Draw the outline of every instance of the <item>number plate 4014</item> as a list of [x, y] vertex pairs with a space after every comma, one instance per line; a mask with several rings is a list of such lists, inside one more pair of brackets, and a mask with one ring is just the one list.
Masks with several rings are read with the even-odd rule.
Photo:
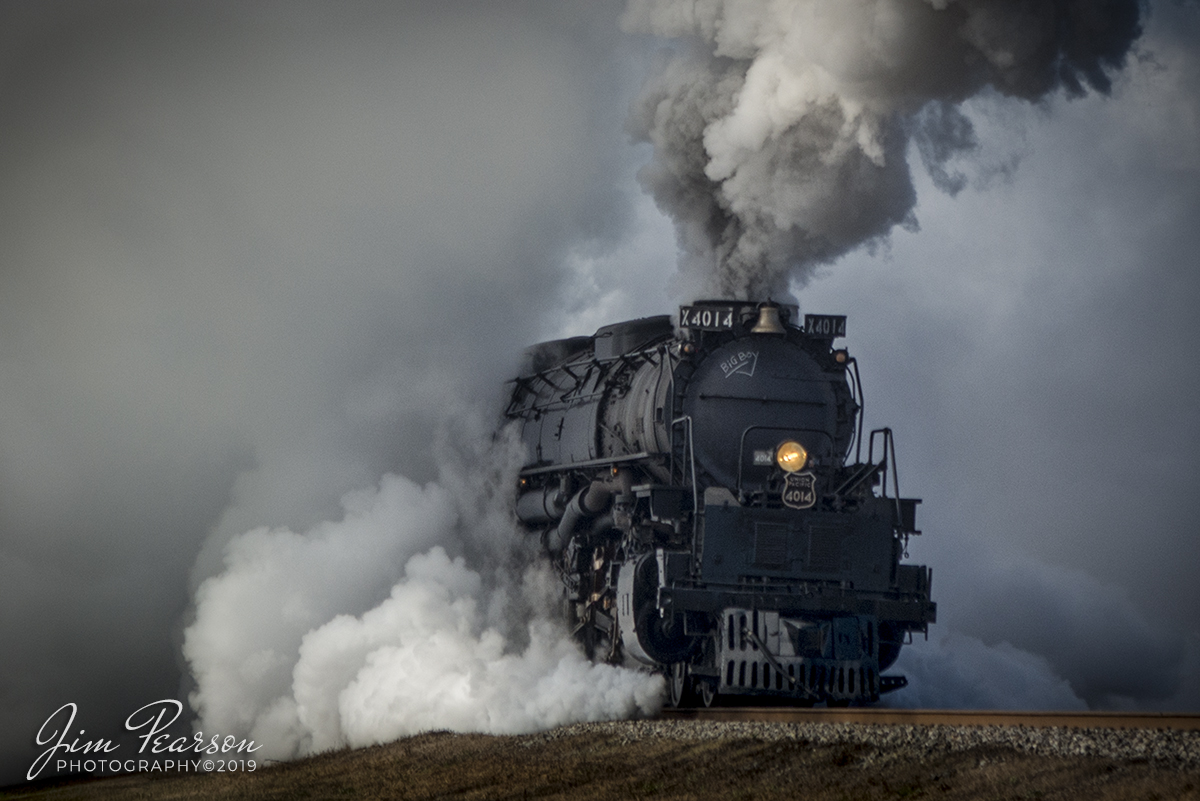
[[813, 337], [828, 339], [832, 339], [846, 336], [846, 317], [842, 315], [826, 315], [806, 314], [804, 318], [804, 325], [805, 333]]
[[737, 317], [734, 307], [726, 306], [680, 306], [680, 327], [712, 331], [733, 330], [735, 321]]

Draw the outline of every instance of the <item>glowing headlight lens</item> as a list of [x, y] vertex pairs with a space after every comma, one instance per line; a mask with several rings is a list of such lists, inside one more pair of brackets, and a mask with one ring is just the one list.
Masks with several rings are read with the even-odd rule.
[[785, 441], [776, 449], [775, 460], [779, 467], [787, 472], [795, 472], [801, 470], [807, 462], [808, 454], [804, 447], [795, 441]]

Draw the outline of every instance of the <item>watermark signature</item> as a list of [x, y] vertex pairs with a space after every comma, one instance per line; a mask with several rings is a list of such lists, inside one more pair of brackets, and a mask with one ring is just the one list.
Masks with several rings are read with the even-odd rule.
[[125, 720], [125, 729], [130, 732], [142, 732], [136, 758], [110, 757], [121, 745], [105, 738], [83, 739], [86, 730], [80, 729], [71, 740], [78, 707], [74, 702], [65, 704], [51, 714], [38, 730], [35, 744], [50, 746], [34, 760], [27, 773], [28, 781], [37, 778], [48, 765], [54, 762], [56, 771], [104, 773], [171, 771], [176, 772], [201, 772], [254, 771], [259, 766], [254, 759], [237, 757], [241, 754], [251, 754], [262, 747], [249, 740], [216, 734], [206, 737], [200, 730], [189, 736], [174, 736], [166, 731], [182, 714], [183, 704], [175, 699], [164, 699], [145, 705], [134, 712]]

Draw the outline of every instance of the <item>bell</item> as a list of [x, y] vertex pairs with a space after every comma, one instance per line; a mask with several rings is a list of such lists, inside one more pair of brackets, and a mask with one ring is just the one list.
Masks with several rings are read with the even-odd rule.
[[759, 318], [750, 332], [756, 334], [784, 334], [786, 333], [781, 321], [779, 313], [779, 307], [772, 305], [764, 305], [759, 308]]

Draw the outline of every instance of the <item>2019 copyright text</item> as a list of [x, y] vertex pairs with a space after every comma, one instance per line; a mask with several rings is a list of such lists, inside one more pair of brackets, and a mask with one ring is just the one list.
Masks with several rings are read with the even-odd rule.
[[81, 729], [71, 738], [78, 709], [76, 703], [66, 703], [49, 716], [40, 728], [35, 739], [36, 744], [50, 746], [35, 759], [27, 773], [27, 780], [34, 780], [53, 762], [55, 772], [118, 773], [149, 772], [253, 772], [258, 766], [256, 760], [236, 756], [255, 752], [262, 747], [249, 740], [215, 734], [208, 737], [198, 731], [189, 736], [174, 736], [166, 730], [182, 715], [183, 705], [178, 700], [164, 699], [142, 706], [125, 720], [126, 732], [143, 732], [136, 737], [141, 741], [136, 758], [109, 757], [121, 747], [108, 738], [84, 739], [85, 730]]

